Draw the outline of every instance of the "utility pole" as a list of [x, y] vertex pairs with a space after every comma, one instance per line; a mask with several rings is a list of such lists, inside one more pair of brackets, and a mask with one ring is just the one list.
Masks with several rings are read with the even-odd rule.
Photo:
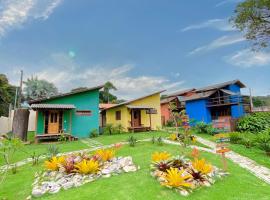
[[16, 87], [15, 97], [14, 102], [14, 111], [17, 107], [17, 103], [18, 93], [18, 87]]
[[251, 88], [249, 88], [250, 98], [250, 105], [251, 113], [253, 110], [253, 101], [252, 97]]
[[21, 75], [20, 80], [20, 84], [18, 98], [18, 108], [22, 107], [21, 106], [22, 94], [22, 89], [23, 75], [23, 70], [20, 71]]

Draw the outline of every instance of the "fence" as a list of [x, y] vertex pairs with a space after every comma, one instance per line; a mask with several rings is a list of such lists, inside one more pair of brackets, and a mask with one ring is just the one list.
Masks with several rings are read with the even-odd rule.
[[[12, 129], [12, 125], [14, 113], [14, 110], [12, 110], [11, 115], [10, 117], [6, 117], [2, 116], [0, 118], [0, 134], [7, 133], [11, 131]], [[32, 110], [30, 110], [29, 120], [28, 125], [28, 131], [35, 131], [35, 126], [36, 112]]]

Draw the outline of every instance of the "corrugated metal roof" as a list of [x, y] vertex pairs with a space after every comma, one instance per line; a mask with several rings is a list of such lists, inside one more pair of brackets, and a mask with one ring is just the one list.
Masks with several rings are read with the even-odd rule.
[[168, 95], [168, 97], [170, 97], [181, 96], [185, 94], [196, 90], [195, 88], [190, 88], [192, 89], [189, 89], [178, 91]]
[[105, 110], [113, 108], [124, 105], [128, 105], [128, 104], [138, 100], [145, 99], [143, 98], [149, 97], [153, 95], [161, 93], [167, 90], [162, 90], [157, 92], [141, 97], [140, 97], [136, 99], [130, 100], [116, 105], [109, 108], [103, 109]]
[[212, 90], [214, 91], [209, 91], [205, 92], [197, 93], [191, 96], [187, 97], [184, 98], [183, 101], [189, 101], [194, 100], [207, 98], [208, 97], [215, 93], [217, 90]]
[[77, 108], [72, 104], [33, 104], [32, 103], [31, 108], [35, 110], [38, 109], [72, 109]]
[[223, 89], [221, 89], [219, 90], [227, 94], [232, 95], [236, 95], [238, 94], [229, 90]]
[[178, 97], [168, 97], [163, 99], [159, 102], [162, 104], [168, 103], [177, 98]]
[[195, 90], [198, 92], [202, 91], [206, 91], [215, 89], [219, 89], [225, 87], [229, 85], [236, 84], [240, 86], [240, 88], [242, 88], [247, 87], [239, 80], [234, 80], [230, 81], [222, 83], [212, 85], [205, 87], [203, 87]]
[[37, 103], [48, 100], [53, 99], [59, 98], [67, 96], [72, 95], [79, 93], [88, 92], [88, 91], [100, 89], [104, 87], [104, 85], [99, 85], [101, 86], [98, 86], [90, 88], [83, 89], [73, 92], [63, 93], [65, 94], [60, 94], [44, 98], [42, 98], [34, 100], [29, 101], [29, 104]]
[[145, 105], [127, 105], [127, 108], [134, 109], [151, 109], [154, 107], [152, 107]]

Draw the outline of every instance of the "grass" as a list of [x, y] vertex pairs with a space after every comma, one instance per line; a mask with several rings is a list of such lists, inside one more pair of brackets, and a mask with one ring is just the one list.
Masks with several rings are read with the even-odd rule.
[[[135, 147], [123, 146], [116, 154], [120, 156], [132, 156], [135, 164], [141, 166], [140, 170], [134, 173], [128, 173], [106, 179], [100, 179], [94, 182], [89, 183], [77, 188], [73, 188], [66, 191], [60, 191], [59, 193], [52, 195], [46, 195], [38, 199], [55, 200], [74, 199], [93, 199], [102, 200], [111, 199], [109, 200], [126, 199], [130, 200], [137, 199], [164, 199], [168, 200], [183, 199], [201, 200], [216, 199], [247, 199], [266, 200], [270, 195], [270, 186], [230, 161], [228, 163], [230, 175], [222, 180], [218, 180], [212, 187], [199, 189], [187, 197], [183, 197], [173, 190], [161, 186], [154, 178], [150, 176], [150, 172], [149, 167], [152, 153], [156, 151], [167, 151], [175, 155], [179, 154], [180, 147], [166, 144], [159, 146], [150, 142], [141, 142]], [[10, 174], [0, 188], [0, 199], [5, 198], [10, 200], [17, 199], [25, 199], [31, 192], [31, 185], [34, 179], [34, 172], [42, 170], [42, 163], [38, 166], [34, 166], [27, 165], [20, 168], [18, 173], [14, 175]], [[201, 153], [207, 160], [220, 167], [221, 164], [220, 157], [207, 153]], [[186, 148], [186, 153], [189, 154], [191, 150]]]
[[[235, 152], [240, 154], [241, 155], [249, 158], [255, 161], [259, 164], [264, 166], [270, 168], [270, 157], [266, 155], [264, 151], [256, 147], [247, 148], [243, 145], [238, 144], [234, 144], [230, 143], [229, 148]], [[206, 134], [194, 134], [196, 135], [209, 140], [215, 142], [215, 138], [213, 136]]]

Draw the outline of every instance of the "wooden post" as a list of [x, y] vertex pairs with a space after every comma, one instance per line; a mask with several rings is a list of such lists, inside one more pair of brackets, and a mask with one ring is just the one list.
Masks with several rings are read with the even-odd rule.
[[70, 123], [69, 127], [70, 131], [69, 129], [69, 134], [73, 135], [72, 134], [71, 132], [72, 130], [72, 110], [70, 110], [70, 120], [69, 125]]
[[133, 124], [133, 109], [131, 109], [131, 127], [135, 126]]
[[149, 114], [150, 126], [150, 130], [152, 130], [151, 115], [151, 111], [149, 109]]

